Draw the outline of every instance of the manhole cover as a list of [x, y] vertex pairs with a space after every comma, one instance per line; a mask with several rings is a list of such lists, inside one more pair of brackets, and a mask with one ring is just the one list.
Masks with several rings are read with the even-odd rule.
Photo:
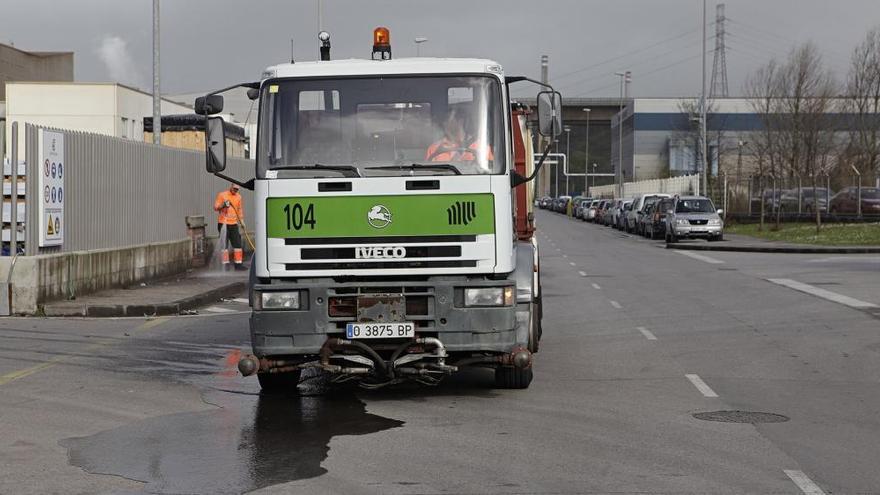
[[697, 413], [693, 414], [693, 417], [700, 420], [733, 423], [746, 423], [750, 424], [787, 422], [790, 418], [786, 416], [778, 414], [762, 412], [738, 411], [718, 411]]

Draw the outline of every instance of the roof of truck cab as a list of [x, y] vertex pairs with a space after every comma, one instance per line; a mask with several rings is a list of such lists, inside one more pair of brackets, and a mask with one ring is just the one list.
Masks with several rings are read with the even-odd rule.
[[438, 58], [421, 57], [384, 60], [350, 59], [288, 63], [268, 67], [262, 77], [263, 79], [271, 77], [311, 77], [377, 75], [383, 75], [463, 73], [467, 74], [484, 73], [503, 78], [503, 70], [501, 65], [494, 61], [486, 59], [454, 58]]

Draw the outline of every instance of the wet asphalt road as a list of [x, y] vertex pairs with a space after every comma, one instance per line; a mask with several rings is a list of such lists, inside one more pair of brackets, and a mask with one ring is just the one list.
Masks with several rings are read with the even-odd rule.
[[[524, 391], [492, 390], [492, 374], [478, 371], [457, 376], [436, 388], [417, 387], [373, 392], [327, 387], [319, 375], [306, 379], [299, 392], [285, 397], [260, 397], [255, 379], [238, 377], [234, 368], [240, 351], [247, 348], [246, 305], [231, 302], [193, 317], [109, 320], [9, 319], [0, 321], [0, 493], [576, 493], [599, 492], [688, 493], [802, 493], [813, 488], [829, 493], [880, 493], [880, 315], [766, 281], [770, 278], [794, 280], [879, 306], [880, 266], [877, 256], [804, 256], [701, 253], [704, 260], [661, 248], [659, 244], [539, 211], [545, 296], [545, 331], [531, 389]], [[701, 421], [692, 414], [724, 410], [776, 413], [789, 421], [754, 424]]]

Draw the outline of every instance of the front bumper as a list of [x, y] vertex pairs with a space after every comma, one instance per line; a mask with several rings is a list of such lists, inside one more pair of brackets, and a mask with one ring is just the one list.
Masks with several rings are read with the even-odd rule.
[[676, 225], [674, 228], [675, 235], [678, 237], [702, 238], [711, 237], [715, 237], [721, 235], [723, 231], [723, 225]]
[[[403, 294], [407, 302], [407, 310], [402, 320], [415, 322], [417, 337], [431, 337], [440, 339], [448, 352], [508, 352], [527, 343], [527, 334], [522, 333], [522, 306], [462, 308], [461, 294], [464, 288], [516, 286], [514, 280], [490, 280], [460, 276], [436, 276], [423, 281], [361, 281], [339, 282], [332, 279], [313, 279], [271, 284], [255, 285], [254, 290], [305, 291], [303, 309], [294, 311], [256, 310], [251, 315], [250, 326], [253, 351], [258, 358], [276, 356], [317, 355], [328, 338], [345, 338], [345, 324], [356, 321], [356, 317], [330, 317], [328, 309], [330, 298], [349, 297], [366, 294]], [[362, 341], [372, 347], [400, 345], [406, 339], [379, 339]]]

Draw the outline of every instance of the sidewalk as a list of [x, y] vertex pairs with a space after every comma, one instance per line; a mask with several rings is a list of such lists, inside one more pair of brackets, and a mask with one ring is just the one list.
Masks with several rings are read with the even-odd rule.
[[171, 278], [161, 279], [135, 286], [102, 291], [82, 296], [74, 300], [49, 302], [43, 305], [44, 316], [73, 316], [106, 317], [176, 315], [182, 311], [210, 304], [223, 298], [237, 296], [245, 291], [248, 278], [248, 271], [232, 272], [221, 272], [201, 269], [191, 271]]
[[711, 242], [700, 240], [683, 240], [673, 244], [666, 244], [666, 249], [706, 251], [757, 252], [770, 253], [814, 253], [837, 254], [851, 254], [880, 253], [880, 246], [837, 246], [796, 244], [773, 241], [742, 235], [724, 233], [725, 241]]

